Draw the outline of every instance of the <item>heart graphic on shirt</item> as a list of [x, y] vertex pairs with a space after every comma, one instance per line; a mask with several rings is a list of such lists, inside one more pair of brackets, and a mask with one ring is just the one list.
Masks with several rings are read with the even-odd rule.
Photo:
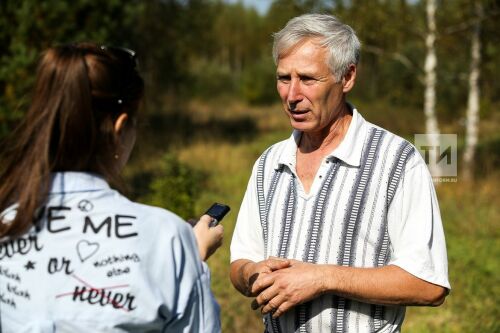
[[94, 243], [86, 241], [87, 240], [82, 240], [77, 243], [77, 252], [81, 262], [83, 262], [95, 254], [99, 249], [99, 243], [94, 242]]

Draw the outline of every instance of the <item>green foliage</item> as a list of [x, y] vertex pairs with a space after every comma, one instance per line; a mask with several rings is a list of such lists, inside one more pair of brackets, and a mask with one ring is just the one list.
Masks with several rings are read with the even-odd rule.
[[24, 113], [29, 101], [29, 93], [34, 82], [34, 76], [36, 61], [40, 53], [48, 47], [57, 44], [81, 41], [94, 41], [99, 43], [121, 45], [134, 48], [132, 41], [129, 37], [138, 17], [141, 13], [142, 4], [137, 0], [130, 1], [118, 0], [100, 2], [87, 0], [71, 1], [46, 0], [42, 1], [30, 0], [16, 1], [0, 1], [0, 136], [4, 135], [14, 122], [18, 120]]
[[172, 99], [183, 91], [189, 91], [193, 83], [190, 69], [193, 62], [210, 54], [212, 37], [210, 33], [213, 11], [206, 1], [194, 0], [187, 1], [181, 0], [153, 0], [143, 2], [143, 12], [134, 14], [138, 21], [131, 37], [138, 45], [137, 50], [141, 61], [140, 68], [146, 80], [146, 94], [149, 105], [154, 108], [162, 108], [165, 102], [164, 96], [168, 95]]
[[[274, 72], [276, 68], [270, 59], [273, 32], [280, 30], [290, 18], [308, 12], [330, 12], [352, 26], [357, 32], [364, 46], [355, 89], [351, 92], [351, 98], [371, 102], [382, 101], [398, 107], [421, 108], [423, 99], [422, 72], [425, 48], [424, 38], [426, 29], [424, 1], [404, 1], [398, 0], [378, 1], [274, 0], [266, 14], [258, 14], [255, 9], [243, 6], [243, 2], [227, 3], [222, 0], [116, 0], [108, 1], [86, 0], [62, 1], [49, 0], [2, 0], [0, 4], [0, 136], [6, 133], [23, 114], [29, 102], [29, 90], [33, 83], [35, 62], [41, 51], [47, 47], [59, 43], [87, 40], [130, 47], [138, 51], [141, 70], [146, 80], [146, 95], [149, 107], [162, 112], [169, 112], [169, 106], [194, 98], [218, 100], [220, 96], [240, 98], [253, 105], [275, 102]], [[437, 21], [438, 84], [437, 101], [440, 120], [455, 121], [465, 109], [470, 52], [470, 27], [475, 15], [470, 0], [438, 2]], [[500, 105], [500, 83], [492, 73], [497, 73], [500, 66], [498, 24], [496, 18], [500, 9], [495, 1], [482, 0], [485, 16], [482, 25], [483, 56], [481, 81], [482, 114], [489, 114]]]
[[272, 58], [268, 56], [246, 67], [242, 74], [241, 83], [241, 95], [242, 99], [250, 104], [270, 104], [278, 99], [276, 89], [276, 77], [274, 65]]
[[185, 95], [200, 97], [203, 99], [210, 99], [222, 96], [235, 96], [237, 93], [238, 83], [235, 76], [232, 71], [228, 66], [222, 66], [211, 62], [201, 61], [194, 64], [191, 68], [190, 75], [192, 82], [191, 86], [184, 88], [188, 91], [184, 91]]
[[172, 211], [178, 215], [186, 219], [191, 218], [196, 216], [195, 211], [195, 203], [201, 193], [203, 184], [204, 176], [202, 172], [198, 171], [179, 161], [175, 155], [171, 154], [164, 155], [160, 164], [160, 172], [150, 185], [151, 194], [147, 203], [155, 206], [164, 207]]

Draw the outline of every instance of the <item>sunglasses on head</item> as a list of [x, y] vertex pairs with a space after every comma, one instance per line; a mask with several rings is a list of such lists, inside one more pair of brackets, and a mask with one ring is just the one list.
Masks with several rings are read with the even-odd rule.
[[138, 69], [138, 60], [135, 51], [127, 48], [111, 46], [105, 45], [103, 45], [99, 47], [102, 50], [110, 53], [115, 57], [123, 61], [129, 65], [134, 69]]
[[[138, 65], [138, 60], [135, 51], [127, 48], [104, 45], [101, 45], [100, 48], [102, 51], [107, 52], [131, 68], [137, 71]], [[118, 98], [116, 102], [119, 104], [123, 104], [123, 98]]]

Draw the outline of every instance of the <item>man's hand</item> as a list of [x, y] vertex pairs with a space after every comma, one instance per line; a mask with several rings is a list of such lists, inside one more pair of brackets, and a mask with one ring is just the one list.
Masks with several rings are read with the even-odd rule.
[[291, 261], [275, 257], [270, 257], [270, 258], [259, 262], [255, 262], [248, 260], [237, 260], [231, 264], [231, 279], [235, 287], [246, 296], [256, 296], [257, 294], [252, 292], [252, 287], [255, 281], [264, 276], [278, 270], [290, 267], [290, 262]]
[[252, 303], [252, 307], [254, 310], [260, 307], [263, 314], [272, 313], [274, 318], [281, 315], [297, 305], [304, 303], [321, 295], [325, 292], [325, 279], [324, 272], [321, 265], [306, 263], [295, 260], [288, 260], [292, 263], [290, 267], [274, 271], [274, 272], [260, 275], [257, 280], [253, 283], [251, 292], [258, 295]]
[[324, 264], [311, 264], [289, 259], [291, 263], [290, 267], [260, 276], [253, 284], [251, 292], [258, 295], [251, 305], [255, 309], [261, 307], [262, 314], [273, 313], [273, 317], [278, 317], [293, 307], [328, 293], [370, 304], [391, 305], [413, 305], [438, 306], [443, 302], [447, 294], [447, 289], [418, 278], [397, 266], [391, 265], [375, 268], [361, 268]]

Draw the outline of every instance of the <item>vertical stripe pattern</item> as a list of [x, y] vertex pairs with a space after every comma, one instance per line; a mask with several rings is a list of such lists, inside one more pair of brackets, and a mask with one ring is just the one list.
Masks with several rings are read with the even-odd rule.
[[389, 177], [390, 181], [387, 190], [388, 193], [387, 198], [387, 206], [389, 206], [393, 198], [400, 180], [402, 174], [406, 165], [407, 160], [414, 154], [415, 150], [408, 142], [402, 142], [398, 150], [397, 156], [399, 156], [399, 160], [398, 158], [391, 169]]
[[257, 189], [258, 201], [260, 220], [262, 226], [264, 243], [266, 247], [267, 241], [267, 226], [265, 225], [267, 211], [266, 213], [266, 204], [264, 188], [264, 174], [266, 162], [269, 153], [273, 147], [270, 147], [265, 151], [259, 159], [258, 163], [258, 167], [256, 177], [256, 185]]
[[[376, 129], [371, 129], [368, 135], [368, 139], [365, 145], [366, 148], [363, 153], [361, 165], [362, 167], [359, 171], [355, 181], [354, 192], [351, 194], [344, 219], [344, 227], [342, 233], [341, 241], [338, 253], [337, 264], [344, 266], [352, 266], [356, 255], [355, 251], [358, 239], [357, 237], [360, 225], [360, 221], [363, 215], [367, 195], [373, 174], [373, 168], [376, 163], [381, 141], [384, 135], [383, 131]], [[347, 319], [347, 310], [350, 302], [342, 297], [338, 299], [337, 308], [336, 322], [334, 322], [336, 332], [345, 332], [344, 324]]]
[[282, 173], [282, 166], [274, 171], [272, 179], [271, 184], [267, 197], [264, 197], [265, 192], [264, 187], [264, 175], [265, 167], [267, 156], [272, 147], [266, 151], [260, 159], [257, 172], [257, 192], [259, 196], [259, 212], [261, 219], [261, 223], [263, 232], [264, 246], [264, 253], [268, 252], [267, 245], [268, 247], [268, 220], [269, 216], [270, 206], [273, 200], [275, 191]]
[[[414, 148], [407, 142], [402, 142], [397, 149], [396, 157], [389, 173], [389, 183], [387, 188], [386, 213], [389, 206], [392, 201], [408, 159], [414, 154]], [[375, 252], [376, 256], [374, 262], [374, 267], [381, 267], [385, 265], [389, 257], [389, 236], [387, 228], [387, 223], [384, 223], [384, 227], [380, 229], [380, 231]], [[379, 305], [372, 305], [371, 313], [373, 320], [373, 324], [371, 325], [371, 331], [374, 332], [378, 331], [382, 326], [382, 322], [384, 315], [384, 307]]]
[[324, 224], [322, 223], [324, 219], [325, 207], [329, 202], [328, 200], [331, 193], [331, 188], [337, 173], [339, 162], [334, 162], [331, 166], [321, 188], [320, 192], [315, 203], [311, 218], [312, 222], [309, 227], [307, 240], [303, 257], [304, 262], [316, 263], [320, 248], [320, 244], [319, 242]]
[[[312, 263], [316, 263], [320, 252], [320, 242], [322, 230], [324, 225], [323, 221], [324, 219], [325, 207], [329, 202], [328, 200], [331, 192], [331, 188], [333, 184], [339, 165], [338, 160], [332, 163], [323, 183], [319, 194], [315, 202], [311, 220], [312, 222], [309, 227], [307, 239], [303, 254], [302, 261]], [[309, 302], [298, 307], [299, 316], [297, 324], [301, 331], [310, 332], [308, 323], [310, 318], [311, 308], [311, 303]]]
[[293, 223], [295, 216], [296, 204], [297, 197], [295, 181], [295, 176], [290, 177], [290, 181], [286, 196], [288, 199], [288, 203], [284, 209], [283, 220], [281, 225], [281, 229], [279, 239], [279, 249], [278, 256], [285, 259], [288, 255], [289, 247], [289, 242], [291, 235], [293, 231]]

